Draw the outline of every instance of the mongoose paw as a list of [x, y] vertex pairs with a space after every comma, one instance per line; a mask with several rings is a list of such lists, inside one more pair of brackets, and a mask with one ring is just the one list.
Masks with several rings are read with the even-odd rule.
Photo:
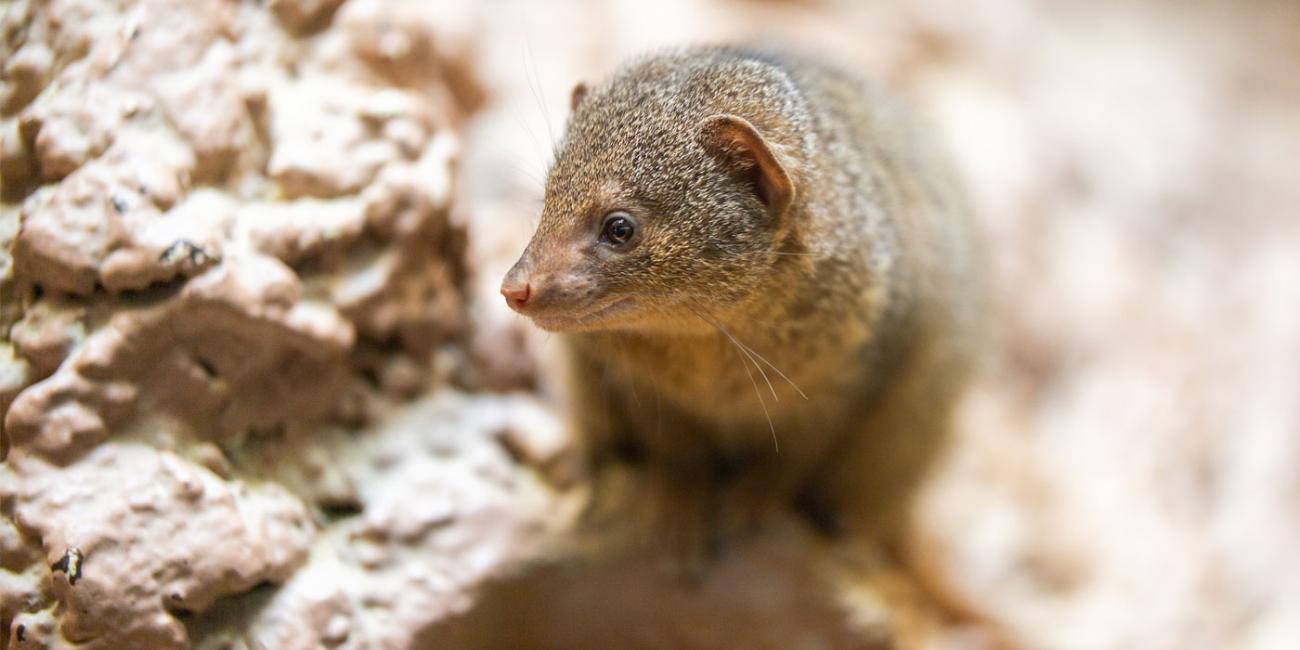
[[749, 460], [723, 484], [720, 514], [722, 531], [728, 544], [734, 544], [757, 535], [769, 524], [773, 515], [782, 512], [788, 512], [795, 500], [797, 475], [787, 470], [775, 459], [761, 459]]
[[611, 544], [644, 553], [656, 560], [667, 574], [687, 584], [700, 584], [719, 554], [720, 539], [714, 488], [708, 481], [682, 476], [683, 472], [666, 472], [649, 469], [619, 466], [606, 468], [597, 474], [591, 496], [578, 519], [579, 538], [585, 543], [599, 547]]
[[649, 509], [642, 525], [644, 544], [655, 554], [663, 558], [663, 565], [670, 575], [688, 584], [700, 584], [721, 552], [721, 538], [718, 523], [715, 492], [708, 482], [675, 475], [668, 476], [652, 471], [644, 485], [644, 496]]
[[729, 486], [724, 490], [719, 511], [718, 523], [719, 535], [730, 545], [755, 535], [760, 531], [771, 514], [781, 505], [780, 500], [768, 491], [757, 489], [750, 485], [743, 483]]

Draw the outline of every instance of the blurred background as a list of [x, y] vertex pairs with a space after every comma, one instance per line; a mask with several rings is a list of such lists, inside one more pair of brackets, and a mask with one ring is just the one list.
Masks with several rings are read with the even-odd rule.
[[[993, 370], [963, 412], [961, 447], [922, 512], [923, 559], [940, 567], [964, 597], [1010, 625], [1033, 648], [1293, 647], [1300, 643], [1300, 271], [1300, 78], [1300, 4], [1284, 0], [1252, 2], [1048, 2], [927, 0], [922, 2], [721, 2], [503, 3], [488, 27], [487, 55], [496, 96], [471, 130], [465, 177], [472, 195], [533, 198], [573, 80], [602, 78], [625, 56], [668, 44], [743, 40], [794, 45], [891, 83], [931, 116], [959, 166], [984, 228], [993, 266], [1000, 348], [991, 352]], [[502, 208], [516, 226], [483, 219], [470, 228], [495, 231], [503, 250], [517, 251], [535, 210]], [[485, 294], [500, 273], [483, 278]]]
[[[93, 457], [129, 439], [213, 470], [215, 485], [275, 484], [302, 522], [289, 560], [266, 560], [242, 582], [192, 580], [208, 589], [182, 609], [201, 613], [226, 596], [219, 618], [282, 640], [315, 638], [348, 611], [352, 641], [401, 648], [434, 618], [469, 606], [429, 596], [471, 585], [489, 572], [455, 572], [449, 582], [374, 582], [358, 592], [336, 576], [338, 563], [377, 575], [439, 574], [398, 548], [451, 553], [427, 531], [405, 535], [393, 512], [436, 508], [413, 496], [447, 457], [486, 458], [456, 446], [430, 447], [429, 466], [392, 465], [418, 442], [356, 442], [382, 414], [413, 411], [496, 441], [504, 432], [540, 431], [506, 445], [511, 464], [556, 454], [554, 345], [503, 306], [496, 289], [536, 225], [545, 174], [575, 82], [600, 80], [631, 55], [670, 45], [745, 41], [799, 48], [891, 85], [928, 116], [958, 166], [987, 240], [996, 304], [996, 340], [986, 372], [962, 408], [954, 452], [922, 499], [913, 530], [912, 565], [968, 618], [991, 621], [1010, 644], [1031, 648], [1300, 648], [1300, 4], [1292, 0], [1097, 1], [929, 0], [890, 2], [735, 0], [490, 1], [14, 2], [4, 8], [3, 223], [6, 336], [4, 399], [12, 451], [0, 496], [15, 522], [7, 549], [54, 561], [88, 527], [59, 519], [54, 495], [80, 465], [64, 446]], [[222, 269], [255, 268], [243, 251], [273, 259], [312, 310], [283, 319], [243, 306], [255, 339], [338, 354], [339, 384], [291, 403], [311, 426], [253, 409], [228, 430], [204, 433], [166, 388], [141, 378], [139, 358], [95, 375], [92, 362], [119, 355], [108, 330], [144, 331], [148, 323], [109, 318], [134, 306], [127, 294], [159, 282], [180, 282], [180, 296]], [[69, 635], [57, 603], [77, 602], [74, 589], [38, 582], [48, 564], [32, 559], [5, 564], [14, 577], [0, 602], [6, 625]], [[155, 171], [120, 166], [151, 160], [183, 183], [150, 214], [121, 217], [110, 246], [87, 201]], [[485, 506], [492, 522], [521, 521], [501, 556], [547, 525], [555, 487], [529, 478]], [[177, 421], [113, 415], [106, 394], [84, 387], [105, 373], [138, 389], [136, 413], [177, 412]], [[141, 636], [165, 647], [218, 637], [204, 620], [180, 616]], [[89, 438], [65, 433], [49, 414], [68, 401], [87, 404], [104, 422]], [[257, 615], [236, 597], [260, 584], [288, 585], [253, 598], [288, 613]], [[144, 104], [108, 125], [97, 106], [116, 106], [125, 93], [143, 94]], [[111, 646], [115, 637], [83, 618], [72, 627]], [[399, 601], [424, 594], [381, 615], [348, 603]], [[179, 236], [212, 254], [164, 254]], [[467, 406], [437, 396], [451, 390], [487, 396]], [[261, 304], [222, 284], [224, 304]], [[478, 496], [436, 507], [477, 513]], [[372, 562], [350, 550], [359, 538], [374, 546]], [[280, 437], [260, 435], [268, 421], [282, 427]], [[246, 381], [267, 369], [236, 366]], [[154, 613], [162, 597], [128, 611]], [[167, 119], [147, 121], [154, 100]], [[437, 252], [410, 252], [433, 238]], [[222, 46], [185, 50], [185, 40]]]

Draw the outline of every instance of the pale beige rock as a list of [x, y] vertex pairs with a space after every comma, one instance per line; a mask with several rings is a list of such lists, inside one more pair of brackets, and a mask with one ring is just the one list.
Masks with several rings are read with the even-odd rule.
[[[216, 648], [227, 642], [250, 647], [256, 642], [288, 650], [343, 645], [382, 648], [420, 647], [421, 632], [473, 604], [478, 590], [486, 581], [505, 575], [544, 551], [542, 544], [573, 517], [577, 503], [571, 496], [561, 499], [541, 481], [521, 471], [497, 439], [502, 428], [559, 427], [551, 414], [530, 398], [470, 397], [447, 392], [412, 403], [401, 414], [359, 437], [328, 431], [316, 440], [305, 464], [287, 465], [275, 460], [301, 444], [288, 439], [246, 459], [277, 480], [331, 504], [351, 503], [318, 539], [308, 564], [256, 611], [212, 612], [194, 624], [204, 632], [198, 648]], [[346, 485], [347, 495], [320, 489], [333, 481]]]
[[76, 463], [60, 469], [24, 455], [9, 460], [13, 479], [0, 497], [15, 503], [15, 522], [42, 542], [45, 564], [53, 567], [50, 590], [60, 618], [59, 635], [86, 648], [117, 648], [132, 644], [158, 648], [187, 648], [187, 633], [175, 614], [207, 609], [216, 598], [246, 590], [264, 581], [284, 582], [304, 560], [315, 530], [302, 504], [277, 485], [250, 486], [227, 482], [171, 454], [141, 445], [111, 443], [100, 446]]
[[291, 421], [317, 419], [328, 413], [344, 382], [346, 353], [353, 341], [353, 329], [332, 310], [299, 301], [301, 286], [289, 269], [271, 258], [252, 257], [234, 264], [223, 264], [186, 285], [174, 299], [157, 306], [118, 312], [103, 329], [90, 336], [75, 358], [53, 376], [18, 396], [5, 418], [5, 426], [15, 444], [30, 444], [48, 457], [67, 460], [105, 438], [108, 428], [121, 423], [132, 413], [141, 387], [151, 407], [168, 409], [208, 437], [238, 434], [250, 426], [275, 426]]
[[151, 77], [149, 83], [155, 88], [166, 109], [168, 119], [180, 136], [192, 146], [195, 159], [194, 178], [201, 181], [220, 181], [231, 171], [241, 153], [251, 149], [255, 140], [254, 126], [245, 107], [245, 99], [237, 82], [238, 56], [234, 46], [224, 41], [214, 41], [197, 64], [172, 73]]
[[53, 300], [38, 302], [25, 312], [23, 318], [10, 328], [9, 335], [18, 354], [25, 359], [36, 376], [43, 377], [50, 375], [85, 337], [84, 308], [74, 304], [61, 304]]
[[[188, 190], [193, 162], [190, 151], [181, 143], [171, 138], [140, 134], [122, 147], [81, 168], [55, 186], [44, 186], [23, 202], [23, 225], [13, 248], [17, 276], [51, 291], [82, 295], [91, 293], [98, 284], [109, 290], [139, 289], [197, 268], [183, 266], [162, 256], [167, 247], [181, 240], [161, 241], [148, 235], [149, 227]], [[191, 238], [201, 243], [205, 238], [196, 233]]]
[[468, 115], [483, 105], [485, 94], [481, 82], [471, 70], [477, 38], [476, 29], [487, 18], [469, 3], [429, 3], [418, 0], [353, 0], [342, 7], [335, 18], [335, 26], [344, 39], [348, 50], [367, 65], [371, 71], [402, 86], [416, 87], [431, 100], [439, 115], [454, 119]]
[[[6, 334], [0, 361], [6, 464], [0, 471], [0, 510], [13, 517], [0, 532], [0, 641], [11, 647], [181, 647], [212, 637], [203, 625], [229, 626], [223, 617], [298, 574], [310, 592], [302, 609], [291, 586], [253, 629], [334, 645], [406, 638], [469, 597], [479, 580], [522, 555], [553, 496], [538, 483], [513, 500], [521, 470], [483, 425], [453, 424], [470, 403], [455, 402], [372, 434], [319, 428], [333, 418], [360, 429], [422, 392], [441, 389], [452, 369], [434, 367], [465, 329], [463, 236], [448, 220], [458, 137], [448, 129], [463, 115], [442, 75], [465, 67], [464, 50], [431, 35], [438, 23], [425, 14], [402, 32], [422, 43], [443, 43], [428, 60], [403, 59], [400, 76], [348, 44], [380, 26], [368, 22], [302, 41], [284, 32], [323, 29], [337, 3], [278, 2], [274, 19], [265, 6], [217, 1], [100, 3], [66, 0], [43, 5], [21, 1], [4, 7], [6, 66], [1, 70], [0, 197], [23, 206], [1, 205], [0, 311]], [[415, 549], [447, 568], [478, 552], [477, 568], [452, 582], [426, 581]], [[469, 524], [479, 544], [438, 552], [429, 540]], [[443, 446], [396, 462], [423, 444], [421, 423], [441, 421]], [[355, 589], [340, 581], [365, 565], [386, 575]], [[366, 615], [378, 598], [391, 602], [398, 619], [376, 622]], [[329, 553], [347, 556], [352, 573], [334, 574]], [[463, 439], [479, 460], [452, 443], [474, 425], [482, 432]], [[507, 486], [479, 494], [474, 486], [503, 479]], [[357, 439], [384, 452], [357, 450]]]
[[33, 613], [21, 613], [14, 617], [10, 646], [16, 650], [41, 650], [52, 647], [59, 647], [61, 640], [58, 634], [58, 621], [51, 610], [46, 609]]
[[281, 192], [288, 198], [310, 196], [326, 198], [358, 192], [370, 182], [381, 167], [402, 158], [399, 148], [382, 137], [362, 119], [361, 110], [367, 88], [329, 77], [313, 77], [273, 88], [269, 97], [271, 134], [275, 144], [268, 165], [268, 173], [277, 183]]
[[123, 113], [127, 112], [127, 108], [148, 101], [145, 97], [126, 95], [100, 84], [82, 81], [72, 82], [60, 92], [41, 97], [21, 116], [20, 131], [25, 141], [34, 143], [35, 158], [44, 182], [57, 181], [67, 176], [87, 162], [103, 153], [113, 141], [114, 135], [121, 126]]
[[287, 202], [270, 202], [247, 204], [240, 207], [240, 226], [246, 229], [244, 234], [254, 249], [294, 266], [315, 259], [325, 268], [335, 267], [363, 233], [366, 225], [364, 204], [357, 198], [333, 200], [305, 199]]

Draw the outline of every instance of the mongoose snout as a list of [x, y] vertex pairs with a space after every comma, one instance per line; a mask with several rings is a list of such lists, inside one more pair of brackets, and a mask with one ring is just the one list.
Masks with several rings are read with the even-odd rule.
[[531, 280], [525, 267], [520, 269], [517, 263], [503, 281], [500, 291], [510, 307], [519, 313], [523, 313], [531, 294]]
[[[614, 307], [628, 303], [627, 297], [610, 291], [601, 283], [599, 275], [600, 257], [571, 245], [558, 245], [554, 242], [535, 242], [525, 252], [503, 279], [500, 291], [509, 306], [519, 314], [527, 316], [538, 326], [549, 331], [584, 331], [610, 326], [609, 317], [615, 314]], [[626, 239], [631, 238], [633, 227], [628, 219], [616, 218], [610, 228]], [[573, 244], [566, 239], [557, 244]]]

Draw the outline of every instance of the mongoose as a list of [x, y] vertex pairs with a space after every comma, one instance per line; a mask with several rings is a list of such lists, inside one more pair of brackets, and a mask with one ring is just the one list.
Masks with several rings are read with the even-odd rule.
[[760, 522], [771, 509], [802, 503], [828, 524], [885, 539], [898, 529], [910, 495], [943, 446], [950, 412], [973, 364], [980, 300], [976, 238], [947, 166], [909, 110], [877, 88], [833, 67], [788, 54], [704, 46], [658, 53], [631, 63], [598, 86], [574, 88], [571, 114], [547, 179], [540, 225], [500, 289], [511, 307], [548, 331], [561, 332], [573, 360], [572, 401], [595, 471], [620, 452], [642, 459], [645, 481], [634, 497], [653, 499], [657, 509], [656, 535], [679, 553], [705, 552], [720, 536]]

